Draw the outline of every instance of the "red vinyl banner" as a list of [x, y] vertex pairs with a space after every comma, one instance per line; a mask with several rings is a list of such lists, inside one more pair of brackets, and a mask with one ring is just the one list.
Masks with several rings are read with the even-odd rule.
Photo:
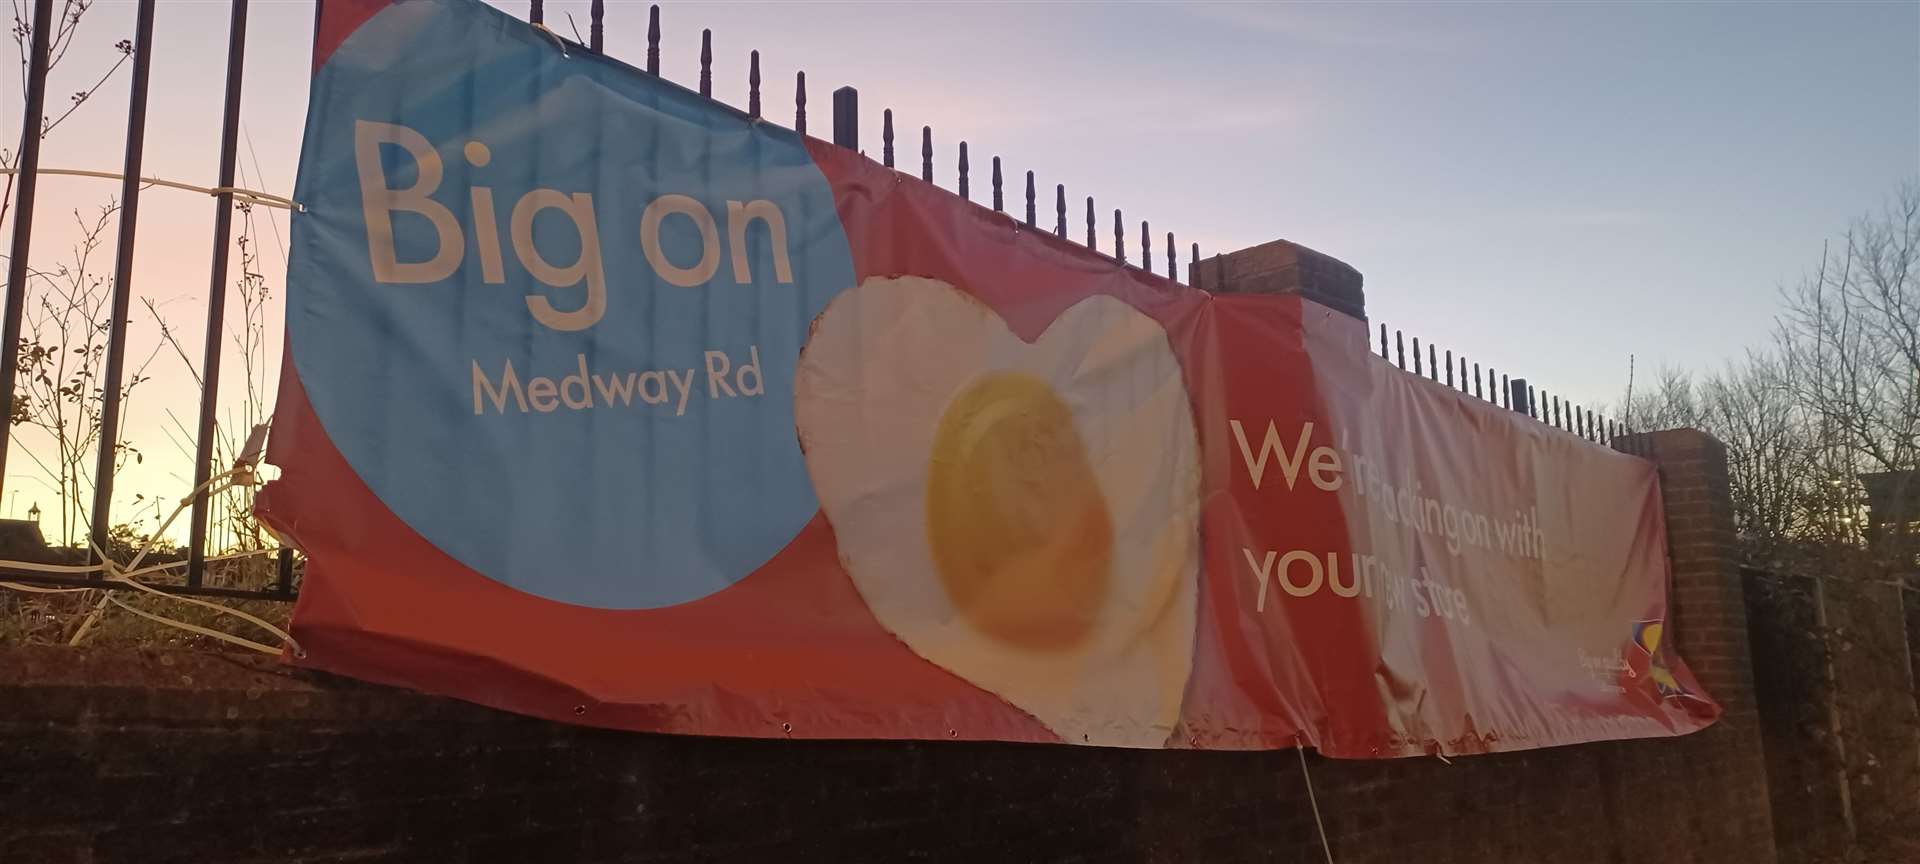
[[1139, 270], [831, 145], [763, 123], [467, 0], [333, 0], [322, 19], [290, 251], [287, 352], [268, 456], [282, 474], [260, 494], [259, 515], [309, 556], [293, 626], [301, 664], [553, 719], [634, 730], [765, 737], [962, 739], [1237, 749], [1310, 745], [1340, 758], [1470, 753], [1694, 732], [1719, 713], [1666, 642], [1668, 563], [1657, 476], [1651, 465], [1393, 368], [1369, 352], [1365, 323], [1294, 296], [1213, 295]]

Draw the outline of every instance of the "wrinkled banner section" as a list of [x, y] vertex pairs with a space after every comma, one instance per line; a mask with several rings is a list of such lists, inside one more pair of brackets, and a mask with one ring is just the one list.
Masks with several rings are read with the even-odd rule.
[[761, 737], [979, 739], [1149, 747], [1262, 748], [1306, 744], [1346, 758], [1479, 752], [1692, 732], [1718, 713], [1667, 643], [1665, 531], [1653, 467], [1390, 368], [1367, 352], [1365, 324], [1291, 296], [1212, 296], [1123, 265], [837, 148], [767, 124], [603, 57], [591, 56], [472, 0], [330, 0], [321, 23], [290, 250], [287, 344], [269, 457], [282, 474], [260, 494], [259, 515], [309, 555], [293, 626], [305, 665], [569, 722], [639, 730]]

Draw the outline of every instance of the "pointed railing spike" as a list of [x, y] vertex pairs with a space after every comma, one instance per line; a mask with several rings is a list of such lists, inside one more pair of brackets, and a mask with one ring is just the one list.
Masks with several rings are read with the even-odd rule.
[[1428, 343], [1428, 375], [1431, 380], [1438, 381], [1438, 372], [1437, 355], [1435, 347], [1432, 343]]
[[1124, 221], [1121, 209], [1115, 209], [1113, 223], [1115, 244], [1114, 253], [1114, 258], [1122, 264], [1127, 263], [1124, 239]]
[[750, 54], [748, 114], [752, 118], [758, 120], [761, 116], [761, 97], [760, 88], [761, 80], [759, 51], [753, 50]]
[[997, 212], [1004, 212], [1004, 200], [1003, 177], [1000, 157], [996, 156], [992, 158], [992, 174], [991, 178], [992, 192], [992, 207]]
[[1086, 199], [1086, 213], [1085, 217], [1086, 237], [1086, 245], [1089, 249], [1097, 251], [1097, 239], [1095, 199], [1089, 195]]
[[1150, 273], [1152, 269], [1153, 248], [1151, 238], [1151, 234], [1148, 221], [1143, 220], [1141, 224], [1141, 255], [1140, 268]]
[[804, 136], [807, 130], [806, 121], [806, 106], [807, 102], [804, 71], [798, 71], [796, 75], [796, 98], [795, 131]]
[[1177, 261], [1175, 237], [1173, 232], [1169, 231], [1167, 235], [1167, 240], [1165, 249], [1167, 269], [1167, 276], [1170, 280], [1177, 281]]
[[1423, 375], [1421, 341], [1417, 336], [1412, 339], [1413, 345], [1413, 353], [1414, 361], [1413, 372], [1417, 375]]
[[1473, 364], [1474, 395], [1478, 398], [1484, 398], [1482, 386], [1481, 368], [1481, 364], [1477, 362]]
[[646, 58], [646, 71], [650, 74], [658, 76], [660, 64], [660, 44], [661, 38], [660, 15], [660, 7], [657, 4], [650, 6]]
[[1379, 324], [1380, 350], [1380, 356], [1384, 359], [1389, 358], [1390, 354], [1389, 352], [1388, 329], [1383, 322]]
[[1463, 355], [1460, 359], [1460, 382], [1459, 389], [1463, 394], [1468, 392], [1468, 366], [1466, 358]]
[[712, 79], [712, 60], [711, 29], [702, 29], [702, 43], [700, 55], [700, 69], [698, 82], [699, 92], [703, 97], [711, 97]]
[[1025, 174], [1026, 213], [1025, 224], [1030, 228], [1037, 228], [1036, 190], [1035, 173], [1030, 170]]
[[1064, 184], [1057, 184], [1056, 189], [1056, 220], [1055, 235], [1063, 239], [1067, 236], [1067, 202]]
[[963, 199], [970, 200], [969, 172], [968, 145], [966, 141], [960, 141], [958, 147], [959, 154], [957, 163], [958, 177], [958, 192]]
[[922, 180], [929, 183], [933, 183], [933, 148], [931, 126], [923, 126], [922, 146], [921, 150], [922, 160]]
[[1195, 287], [1201, 287], [1198, 282], [1198, 263], [1200, 259], [1200, 251], [1198, 243], [1196, 242], [1191, 245], [1191, 255], [1188, 267], [1188, 285]]
[[1450, 388], [1454, 386], [1453, 359], [1453, 353], [1449, 348], [1445, 353], [1446, 364], [1445, 371], [1445, 382]]
[[1395, 341], [1396, 363], [1397, 367], [1403, 371], [1407, 368], [1404, 337], [1402, 331], [1396, 329], [1395, 334]]
[[1526, 389], [1528, 394], [1526, 407], [1530, 418], [1538, 420], [1545, 419], [1540, 416], [1542, 412], [1542, 408], [1537, 390], [1533, 385], [1529, 384]]
[[891, 109], [884, 109], [883, 114], [883, 128], [882, 132], [883, 146], [883, 163], [885, 167], [891, 168], [895, 166], [893, 117]]
[[603, 53], [604, 33], [604, 0], [592, 0], [589, 10], [590, 23], [589, 36], [589, 46], [592, 51], [597, 54]]

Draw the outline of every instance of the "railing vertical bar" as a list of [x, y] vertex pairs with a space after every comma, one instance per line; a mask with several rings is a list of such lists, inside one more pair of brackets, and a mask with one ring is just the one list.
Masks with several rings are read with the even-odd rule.
[[541, 26], [544, 22], [544, 4], [543, 0], [531, 0], [529, 7], [528, 18], [529, 23]]
[[276, 579], [275, 592], [284, 597], [292, 596], [293, 554], [293, 549], [289, 547], [281, 547], [278, 551], [276, 558]]
[[1034, 172], [1030, 170], [1025, 174], [1026, 184], [1025, 189], [1026, 209], [1025, 223], [1028, 228], [1037, 228], [1036, 178]]
[[590, 49], [596, 54], [603, 54], [604, 40], [604, 0], [592, 0], [589, 10], [590, 24], [589, 36], [590, 42]]
[[711, 98], [712, 92], [712, 49], [711, 28], [702, 29], [701, 51], [699, 57], [699, 67], [698, 90], [701, 96]]
[[993, 156], [991, 166], [992, 206], [995, 212], [1004, 212], [1004, 195], [1002, 170], [1000, 157]]
[[1389, 351], [1388, 332], [1387, 326], [1383, 322], [1379, 324], [1380, 350], [1382, 359], [1387, 359], [1390, 355]]
[[1174, 233], [1169, 230], [1165, 250], [1168, 279], [1178, 282], [1177, 271], [1177, 264], [1176, 245]]
[[[222, 347], [225, 341], [224, 315], [233, 208], [231, 191], [217, 195], [204, 357], [202, 367], [203, 387], [197, 431], [193, 489], [198, 490], [192, 504], [189, 541], [188, 587], [201, 587], [205, 566], [207, 520], [211, 496], [204, 487], [212, 474]], [[231, 9], [225, 92], [217, 188], [232, 189], [234, 181], [249, 0], [233, 0]]]
[[661, 40], [660, 7], [655, 4], [650, 6], [646, 58], [646, 71], [650, 74], [658, 76], [660, 65], [660, 44]]
[[1143, 220], [1141, 224], [1141, 239], [1140, 268], [1148, 272], [1152, 273], [1152, 258], [1153, 249], [1149, 224], [1147, 220]]
[[833, 109], [834, 143], [843, 148], [858, 152], [859, 146], [858, 91], [850, 86], [844, 86], [833, 91]]
[[130, 305], [139, 200], [149, 86], [155, 0], [140, 0], [136, 10], [134, 55], [123, 163], [120, 213], [116, 243], [112, 296], [102, 389], [98, 448], [90, 526], [94, 549], [105, 552], [111, 523], [111, 502], [120, 426], [126, 332]]
[[[14, 398], [18, 361], [18, 347], [24, 309], [34, 210], [42, 136], [25, 131], [43, 128], [44, 96], [49, 59], [49, 34], [55, 27], [51, 0], [35, 0], [28, 67], [20, 149], [16, 162], [15, 221], [11, 242], [4, 321], [0, 326], [0, 395], [10, 407]], [[11, 435], [10, 427], [0, 430], [0, 486], [4, 486], [5, 468]]]
[[[1191, 245], [1191, 256], [1188, 268], [1188, 285], [1195, 287], [1201, 287], [1198, 283], [1198, 263], [1200, 259], [1200, 252], [1198, 243], [1196, 242]], [[1384, 338], [1384, 328], [1383, 330], [1383, 340]]]
[[1064, 184], [1056, 184], [1056, 220], [1055, 233], [1057, 237], [1064, 239], [1067, 235], [1067, 202]]
[[1428, 343], [1428, 373], [1430, 380], [1439, 381], [1436, 348], [1432, 343]]
[[1449, 348], [1445, 353], [1446, 364], [1445, 371], [1445, 383], [1450, 388], [1454, 386], [1453, 358], [1453, 352]]
[[933, 162], [933, 148], [931, 126], [923, 126], [922, 147], [921, 151], [922, 157], [922, 180], [928, 183], [934, 183]]
[[971, 201], [970, 195], [968, 143], [963, 140], [959, 142], [957, 167], [958, 173], [958, 192], [963, 199]]
[[1423, 375], [1421, 344], [1419, 337], [1412, 337], [1414, 362], [1413, 371], [1415, 375]]
[[883, 154], [883, 166], [890, 168], [895, 168], [893, 115], [890, 108], [883, 110], [883, 127], [882, 132]]
[[1404, 337], [1403, 332], [1399, 330], [1395, 330], [1395, 349], [1397, 357], [1396, 364], [1398, 368], [1404, 371], [1406, 368], [1406, 358]]
[[1095, 200], [1092, 196], [1087, 196], [1086, 201], [1085, 225], [1086, 229], [1086, 245], [1088, 249], [1097, 251], [1096, 211]]
[[1114, 258], [1122, 264], [1126, 263], [1126, 254], [1124, 240], [1124, 231], [1122, 210], [1115, 208], [1114, 213], [1113, 226], [1115, 239]]
[[1530, 418], [1538, 420], [1543, 420], [1541, 406], [1539, 403], [1538, 394], [1533, 386], [1529, 384], [1526, 389], [1527, 391], [1527, 412]]
[[[1481, 364], [1476, 361], [1473, 365], [1473, 392], [1475, 397], [1484, 399], [1484, 392], [1482, 388]], [[1463, 365], [1466, 359], [1463, 358]]]
[[761, 118], [761, 94], [760, 89], [761, 81], [760, 56], [757, 50], [750, 51], [748, 107], [748, 113], [750, 117], [757, 120]]
[[806, 119], [806, 106], [807, 102], [804, 70], [796, 73], [795, 118], [795, 131], [804, 136], [807, 130]]

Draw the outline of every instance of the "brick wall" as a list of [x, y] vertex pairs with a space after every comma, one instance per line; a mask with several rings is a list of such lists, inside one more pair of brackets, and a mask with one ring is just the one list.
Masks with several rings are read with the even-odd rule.
[[[238, 862], [901, 861], [1322, 862], [1299, 753], [1158, 752], [968, 743], [742, 741], [618, 733], [548, 724], [449, 701], [287, 670], [269, 661], [205, 653], [0, 647], [0, 862]], [[1373, 862], [1771, 864], [1773, 856], [1738, 587], [1726, 541], [1724, 467], [1710, 438], [1663, 432], [1646, 442], [1662, 463], [1674, 540], [1679, 647], [1729, 710], [1728, 721], [1688, 738], [1589, 745], [1455, 760], [1307, 761], [1338, 863]]]

